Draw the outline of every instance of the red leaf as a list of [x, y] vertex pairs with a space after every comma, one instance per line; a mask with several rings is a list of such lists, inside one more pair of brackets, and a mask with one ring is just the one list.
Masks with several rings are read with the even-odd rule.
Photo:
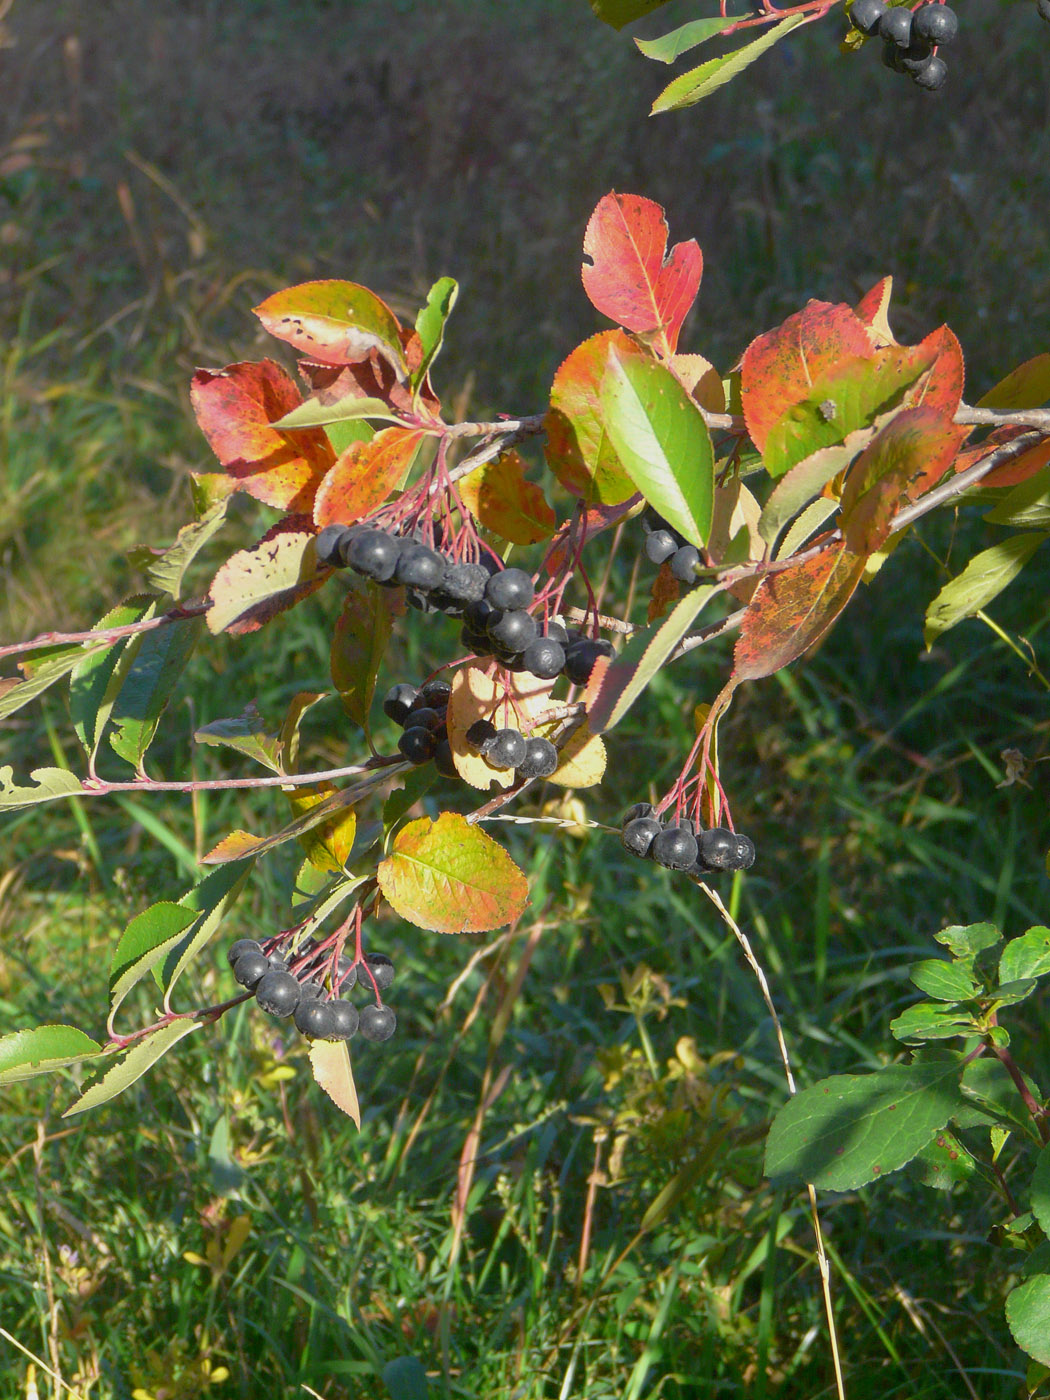
[[950, 421], [958, 411], [962, 400], [965, 374], [962, 350], [958, 339], [946, 325], [942, 325], [921, 341], [918, 350], [935, 351], [936, 358], [929, 371], [907, 393], [905, 403], [909, 406], [922, 406], [935, 409], [940, 415]]
[[[1034, 475], [1050, 461], [1050, 438], [1022, 450], [1016, 457], [995, 468], [980, 481], [980, 488], [1016, 486]], [[997, 448], [1031, 430], [1019, 426], [1007, 425], [995, 429], [980, 442], [960, 453], [955, 462], [955, 472], [963, 472]]]
[[281, 433], [268, 426], [300, 404], [302, 395], [286, 372], [272, 360], [231, 364], [220, 370], [198, 370], [191, 381], [191, 400], [199, 425], [236, 488], [267, 504], [289, 510], [309, 509], [317, 485], [335, 458], [325, 433], [317, 428]]
[[935, 485], [951, 464], [969, 429], [947, 421], [933, 409], [922, 407], [901, 410], [872, 441], [850, 469], [841, 499], [841, 525], [848, 548], [856, 554], [869, 554], [880, 548], [889, 533], [890, 521], [898, 506], [906, 499], [914, 499]]
[[661, 565], [653, 583], [647, 613], [647, 621], [651, 623], [666, 615], [678, 601], [681, 595], [680, 585], [671, 572], [669, 562], [665, 561]]
[[542, 565], [552, 577], [570, 563], [570, 546], [578, 552], [594, 537], [617, 524], [637, 505], [641, 498], [637, 496], [613, 506], [596, 506], [580, 511], [560, 527], [554, 537]]
[[793, 314], [780, 326], [754, 339], [745, 351], [741, 366], [741, 398], [748, 432], [757, 449], [761, 452], [771, 429], [790, 408], [808, 398], [814, 382], [853, 357], [870, 358], [876, 353], [870, 333], [849, 306], [811, 300], [802, 311]]
[[274, 294], [253, 310], [269, 332], [314, 359], [328, 364], [341, 365], [366, 359], [373, 350], [389, 362], [399, 378], [405, 378], [406, 368], [401, 344], [400, 325], [390, 308], [369, 289], [351, 282], [332, 280], [324, 280], [297, 285]]
[[660, 332], [664, 354], [673, 355], [683, 322], [696, 297], [702, 276], [703, 258], [696, 239], [675, 245], [667, 256], [668, 228], [663, 209], [653, 201], [634, 195], [617, 195], [614, 191], [600, 201], [590, 219], [584, 237], [584, 252], [593, 262], [582, 266], [582, 277], [586, 293], [598, 311], [636, 334]]
[[615, 504], [635, 495], [637, 489], [626, 473], [605, 433], [601, 401], [601, 387], [607, 368], [610, 348], [614, 348], [621, 359], [643, 355], [636, 344], [620, 330], [600, 332], [575, 348], [557, 370], [551, 390], [550, 410], [546, 418], [545, 455], [552, 472], [563, 486], [573, 494], [587, 500]]
[[759, 585], [745, 615], [735, 649], [733, 677], [736, 681], [756, 679], [770, 675], [795, 660], [821, 638], [850, 599], [862, 575], [866, 560], [848, 550], [844, 542], [828, 546], [809, 559], [781, 572], [766, 575]]
[[320, 528], [333, 523], [350, 523], [369, 516], [400, 486], [411, 467], [424, 434], [423, 430], [392, 427], [379, 432], [368, 442], [352, 442], [339, 457], [317, 489], [314, 505], [314, 522]]

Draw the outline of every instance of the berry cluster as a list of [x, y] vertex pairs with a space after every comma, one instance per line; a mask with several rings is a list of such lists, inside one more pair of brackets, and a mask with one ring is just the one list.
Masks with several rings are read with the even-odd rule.
[[539, 736], [528, 738], [512, 727], [497, 729], [489, 720], [477, 720], [468, 731], [466, 737], [472, 748], [481, 755], [492, 768], [501, 771], [514, 770], [520, 780], [549, 777], [558, 767], [558, 751], [551, 741]]
[[382, 705], [384, 713], [404, 729], [397, 746], [403, 756], [417, 766], [433, 759], [439, 773], [452, 779], [457, 776], [447, 732], [447, 707], [451, 694], [451, 684], [442, 680], [430, 680], [421, 689], [407, 683], [396, 684], [387, 692]]
[[668, 561], [671, 573], [678, 582], [691, 586], [697, 586], [696, 568], [702, 562], [699, 550], [690, 544], [661, 517], [649, 508], [642, 516], [642, 526], [646, 533], [645, 552], [648, 559], [658, 566]]
[[695, 822], [686, 818], [675, 824], [665, 824], [656, 818], [654, 807], [648, 803], [637, 803], [625, 813], [622, 826], [622, 841], [626, 850], [636, 856], [651, 859], [670, 869], [683, 871], [693, 876], [705, 876], [713, 872], [747, 869], [755, 862], [755, 845], [749, 837], [722, 827], [700, 830]]
[[[366, 1041], [379, 1042], [389, 1039], [396, 1029], [396, 1013], [381, 1001], [380, 993], [392, 985], [395, 973], [392, 961], [385, 954], [369, 954], [360, 965], [365, 971], [359, 975], [359, 964], [341, 955], [330, 998], [321, 979], [325, 974], [325, 955], [314, 957], [315, 947], [309, 944], [306, 956], [297, 958], [298, 968], [293, 972], [287, 960], [273, 953], [267, 956], [255, 939], [241, 939], [233, 943], [226, 954], [236, 981], [254, 994], [261, 1009], [278, 1018], [294, 1017], [296, 1028], [309, 1038], [331, 1041], [347, 1041], [359, 1032]], [[356, 985], [375, 993], [375, 1000], [360, 1009], [339, 993], [346, 993]]]
[[931, 0], [913, 11], [906, 3], [888, 6], [881, 0], [854, 0], [849, 17], [854, 28], [866, 36], [880, 36], [883, 41], [883, 63], [893, 70], [910, 76], [917, 85], [928, 92], [942, 87], [947, 77], [947, 66], [935, 51], [938, 47], [951, 42], [959, 31], [956, 13], [940, 0]]

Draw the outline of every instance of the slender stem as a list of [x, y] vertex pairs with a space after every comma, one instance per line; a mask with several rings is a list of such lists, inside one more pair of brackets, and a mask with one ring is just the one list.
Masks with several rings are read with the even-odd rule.
[[974, 615], [980, 620], [1013, 651], [1026, 667], [1029, 675], [1037, 678], [1044, 688], [1050, 690], [1050, 683], [1039, 668], [1033, 656], [1026, 655], [1014, 639], [982, 609]]
[[181, 605], [159, 616], [114, 628], [98, 629], [76, 632], [50, 632], [39, 635], [27, 641], [0, 647], [0, 658], [58, 645], [84, 643], [94, 643], [98, 645], [108, 645], [123, 638], [149, 631], [170, 623], [202, 615], [207, 609], [207, 604], [202, 603]]
[[379, 756], [356, 765], [304, 774], [275, 775], [270, 777], [187, 781], [160, 781], [143, 779], [113, 783], [102, 779], [84, 780], [80, 793], [63, 793], [59, 796], [86, 796], [107, 795], [113, 792], [189, 792], [277, 787], [284, 788], [337, 780], [400, 765], [410, 766], [399, 756]]
[[1008, 1049], [990, 1043], [989, 1048], [1007, 1070], [1034, 1122], [1037, 1130], [1044, 1145], [1050, 1142], [1050, 1126], [1048, 1126], [1046, 1109], [1038, 1103], [1028, 1087], [1020, 1070]]

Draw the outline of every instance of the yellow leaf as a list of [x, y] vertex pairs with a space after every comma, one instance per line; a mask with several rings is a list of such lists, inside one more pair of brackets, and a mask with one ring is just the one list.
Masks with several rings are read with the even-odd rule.
[[[322, 871], [341, 872], [353, 846], [357, 822], [355, 809], [349, 808], [338, 813], [329, 820], [303, 833], [297, 838], [312, 865]], [[285, 790], [294, 816], [301, 816], [337, 790], [334, 784], [324, 783], [307, 787], [301, 786]]]
[[360, 1108], [350, 1060], [349, 1051], [345, 1042], [332, 1042], [315, 1040], [310, 1043], [309, 1054], [315, 1080], [319, 1086], [343, 1112], [351, 1118], [356, 1127], [360, 1130]]

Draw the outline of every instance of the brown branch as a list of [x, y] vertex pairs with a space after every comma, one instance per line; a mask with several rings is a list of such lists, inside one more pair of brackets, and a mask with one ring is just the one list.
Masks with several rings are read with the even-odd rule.
[[170, 623], [202, 615], [207, 611], [207, 603], [203, 601], [195, 604], [179, 605], [160, 616], [109, 629], [96, 629], [78, 632], [50, 632], [39, 635], [27, 641], [0, 647], [0, 658], [57, 645], [85, 643], [110, 644], [120, 639], [148, 631]]
[[64, 792], [56, 795], [63, 797], [107, 795], [114, 792], [189, 792], [280, 787], [292, 787], [332, 781], [402, 765], [407, 769], [410, 765], [399, 755], [386, 757], [378, 756], [360, 764], [306, 774], [275, 775], [271, 777], [185, 781], [160, 781], [145, 779], [112, 782], [101, 779], [85, 779], [79, 792]]

